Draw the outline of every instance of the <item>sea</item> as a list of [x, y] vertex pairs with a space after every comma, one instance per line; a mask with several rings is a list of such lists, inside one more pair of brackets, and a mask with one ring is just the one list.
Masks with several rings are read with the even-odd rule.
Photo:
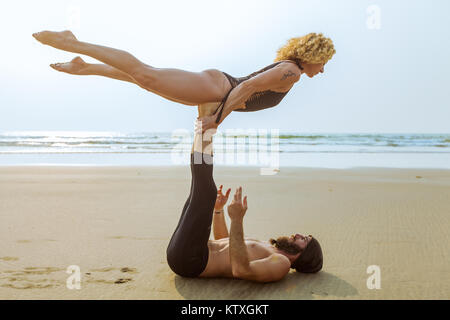
[[[218, 130], [214, 136], [214, 164], [221, 166], [258, 166], [262, 168], [299, 167], [330, 168], [377, 167], [394, 168], [423, 168], [450, 169], [450, 134], [398, 133], [314, 133], [288, 132], [275, 129], [253, 129], [249, 130]], [[97, 132], [85, 131], [14, 131], [0, 132], [0, 166], [163, 166], [188, 165], [193, 138], [193, 131], [178, 129], [171, 132]]]

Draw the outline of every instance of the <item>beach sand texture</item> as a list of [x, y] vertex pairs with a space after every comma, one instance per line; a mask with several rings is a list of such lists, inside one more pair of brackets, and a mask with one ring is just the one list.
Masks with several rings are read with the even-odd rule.
[[[190, 167], [0, 167], [0, 299], [387, 299], [450, 299], [450, 258], [449, 254], [450, 206], [450, 171], [421, 169], [330, 169], [282, 168], [278, 174], [271, 176], [259, 176], [259, 168], [240, 168], [214, 167], [216, 184], [234, 188], [242, 185], [244, 194], [248, 195], [248, 209], [244, 221], [245, 236], [266, 240], [272, 237], [297, 233], [313, 234], [321, 243], [324, 254], [324, 268], [319, 274], [300, 274], [292, 270], [282, 281], [266, 284], [226, 279], [187, 279], [175, 275], [166, 264], [165, 250], [180, 215], [190, 187]], [[79, 265], [81, 273], [81, 290], [66, 288], [67, 266]], [[378, 265], [381, 271], [381, 289], [368, 289], [366, 281], [370, 275], [366, 271], [369, 265]]]

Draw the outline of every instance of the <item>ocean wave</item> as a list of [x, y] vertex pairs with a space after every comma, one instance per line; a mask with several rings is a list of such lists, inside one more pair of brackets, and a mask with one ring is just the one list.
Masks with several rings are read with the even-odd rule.
[[[89, 153], [102, 152], [114, 153], [120, 149], [120, 153], [169, 153], [174, 149], [189, 148], [194, 135], [188, 131], [184, 134], [173, 134], [169, 132], [129, 133], [112, 132], [28, 132], [7, 132], [0, 133], [0, 153]], [[322, 152], [339, 153], [396, 153], [400, 152], [433, 153], [445, 152], [450, 146], [450, 134], [347, 134], [319, 133], [309, 134], [297, 132], [281, 132], [277, 141], [277, 146], [281, 153], [318, 153]], [[232, 148], [245, 149], [255, 151], [264, 150], [270, 150], [273, 136], [266, 136], [248, 131], [243, 130], [231, 132], [222, 132], [215, 136], [215, 145], [219, 148], [229, 148], [229, 142]]]

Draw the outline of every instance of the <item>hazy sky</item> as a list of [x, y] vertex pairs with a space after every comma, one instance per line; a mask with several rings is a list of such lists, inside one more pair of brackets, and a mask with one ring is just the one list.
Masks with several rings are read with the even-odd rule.
[[2, 32], [2, 50], [0, 64], [0, 131], [33, 130], [73, 130], [138, 132], [169, 131], [179, 128], [192, 129], [197, 112], [196, 108], [172, 102], [125, 82], [94, 76], [73, 76], [57, 72], [49, 67], [50, 63], [67, 61], [76, 55], [42, 45], [33, 39], [31, 33], [43, 30], [63, 30], [69, 27], [80, 40], [127, 50], [146, 63], [159, 67], [170, 67], [196, 71], [215, 68], [235, 76], [244, 76], [272, 63], [277, 49], [292, 37], [319, 31], [333, 40], [337, 52], [325, 67], [325, 72], [311, 79], [304, 75], [277, 107], [254, 113], [233, 113], [223, 123], [221, 128], [277, 128], [281, 130], [307, 132], [384, 132], [450, 133], [449, 85], [450, 65], [450, 23], [448, 17], [450, 1], [444, 0], [425, 1], [309, 0], [244, 0], [86, 1], [5, 1], [0, 12], [0, 25]]

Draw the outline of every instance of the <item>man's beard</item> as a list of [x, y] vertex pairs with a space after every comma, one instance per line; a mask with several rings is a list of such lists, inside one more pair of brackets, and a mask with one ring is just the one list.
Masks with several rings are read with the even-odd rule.
[[269, 240], [272, 245], [273, 245], [278, 249], [283, 251], [289, 254], [295, 255], [302, 252], [302, 249], [296, 244], [291, 241], [289, 237], [285, 236], [281, 236], [276, 239], [271, 239]]

